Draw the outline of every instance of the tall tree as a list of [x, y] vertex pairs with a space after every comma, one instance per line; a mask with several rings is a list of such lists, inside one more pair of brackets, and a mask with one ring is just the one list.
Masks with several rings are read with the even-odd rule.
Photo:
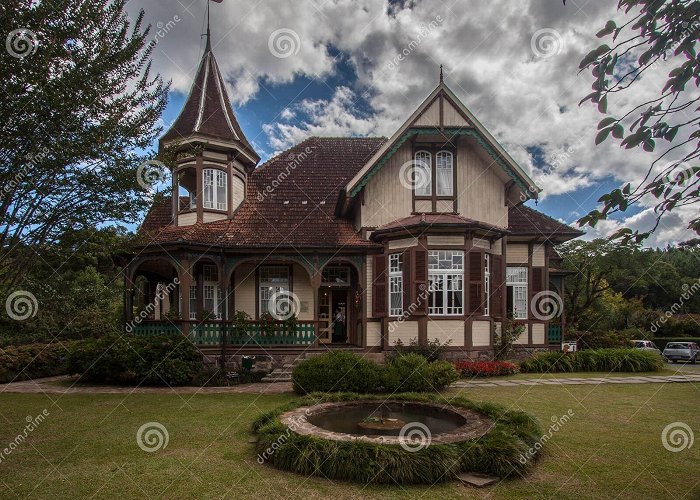
[[[641, 200], [653, 200], [657, 224], [647, 232], [622, 228], [613, 236], [628, 240], [643, 241], [654, 231], [665, 214], [680, 207], [695, 205], [700, 201], [700, 167], [697, 160], [700, 155], [700, 63], [695, 46], [700, 36], [700, 3], [696, 0], [618, 0], [618, 9], [627, 16], [621, 26], [611, 19], [598, 34], [598, 38], [609, 38], [611, 42], [602, 44], [586, 55], [580, 64], [581, 70], [590, 69], [593, 77], [593, 91], [581, 101], [592, 101], [602, 114], [608, 114], [608, 102], [614, 101], [624, 107], [619, 114], [607, 116], [598, 123], [597, 145], [609, 138], [618, 140], [625, 149], [640, 148], [651, 153], [661, 151], [651, 163], [645, 177], [641, 181], [633, 180], [601, 197], [602, 208], [594, 210], [579, 220], [579, 224], [592, 226], [616, 212], [622, 212]], [[652, 79], [647, 77], [655, 70], [668, 72], [668, 79], [658, 87], [658, 95], [644, 103], [634, 98], [641, 85], [648, 85]], [[695, 215], [689, 223], [689, 227], [700, 234], [700, 216]]]
[[55, 0], [40, 2], [26, 0], [0, 3], [0, 33], [6, 37], [6, 50], [0, 51], [0, 87], [2, 94], [0, 101], [0, 262], [0, 285], [10, 286], [16, 282], [32, 257], [32, 252], [16, 251], [53, 243], [69, 229], [84, 229], [115, 221], [133, 222], [147, 203], [147, 189], [138, 182], [137, 169], [146, 157], [143, 152], [160, 132], [157, 122], [166, 104], [169, 85], [150, 73], [150, 61], [155, 42], [148, 39], [149, 27], [143, 27], [143, 10], [132, 21], [125, 11], [126, 0]]

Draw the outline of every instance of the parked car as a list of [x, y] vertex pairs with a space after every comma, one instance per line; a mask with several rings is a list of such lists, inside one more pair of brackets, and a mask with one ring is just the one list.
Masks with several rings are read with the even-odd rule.
[[634, 348], [644, 350], [651, 351], [661, 355], [660, 349], [652, 342], [647, 340], [634, 340], [632, 341]]
[[662, 355], [667, 359], [675, 363], [680, 360], [685, 361], [689, 361], [693, 364], [696, 363], [700, 354], [700, 347], [697, 343], [691, 342], [671, 342], [666, 345]]

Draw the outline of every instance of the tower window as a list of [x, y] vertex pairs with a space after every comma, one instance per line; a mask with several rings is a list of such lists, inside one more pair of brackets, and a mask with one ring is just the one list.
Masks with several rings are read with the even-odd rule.
[[227, 210], [228, 206], [227, 201], [227, 173], [217, 169], [203, 169], [203, 208], [208, 209]]

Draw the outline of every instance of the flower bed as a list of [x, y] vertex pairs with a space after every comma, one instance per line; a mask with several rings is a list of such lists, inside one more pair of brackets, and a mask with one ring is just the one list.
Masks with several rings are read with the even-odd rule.
[[502, 361], [482, 361], [460, 360], [455, 363], [455, 367], [462, 377], [488, 377], [510, 375], [514, 374], [518, 372], [518, 367], [513, 363]]

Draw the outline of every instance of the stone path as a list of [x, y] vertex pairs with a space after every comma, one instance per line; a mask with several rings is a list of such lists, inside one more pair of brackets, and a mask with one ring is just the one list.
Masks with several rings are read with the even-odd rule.
[[558, 378], [554, 379], [548, 378], [497, 380], [483, 379], [461, 380], [455, 383], [450, 387], [457, 388], [502, 387], [530, 386], [549, 385], [587, 385], [610, 384], [638, 384], [661, 383], [681, 383], [696, 382], [700, 383], [700, 374], [693, 374], [689, 373], [686, 375], [676, 375], [664, 376], [660, 375], [644, 376], [632, 376], [626, 377], [612, 376], [588, 378]]

